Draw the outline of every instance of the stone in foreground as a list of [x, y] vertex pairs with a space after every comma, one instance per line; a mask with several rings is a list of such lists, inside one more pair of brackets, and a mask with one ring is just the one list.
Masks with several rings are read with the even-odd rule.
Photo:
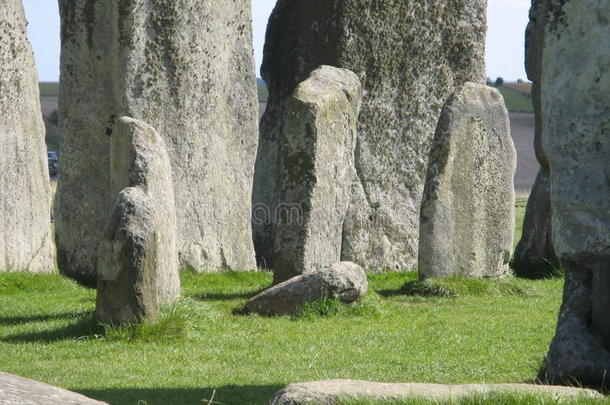
[[97, 401], [76, 393], [40, 382], [2, 372], [0, 372], [0, 405], [50, 405], [54, 404], [69, 405], [107, 405], [105, 402]]
[[351, 188], [356, 178], [354, 163], [354, 151], [356, 143], [356, 128], [361, 97], [361, 86], [358, 77], [348, 70], [323, 66], [313, 72], [309, 78], [298, 86], [288, 103], [282, 129], [282, 138], [280, 152], [280, 177], [279, 210], [274, 232], [274, 254], [273, 259], [274, 283], [282, 282], [303, 273], [319, 270], [340, 261], [341, 253], [343, 226], [351, 196]]
[[[348, 69], [359, 77], [363, 88], [363, 99], [359, 117], [355, 164], [358, 178], [353, 187], [352, 198], [344, 226], [341, 260], [353, 261], [374, 272], [415, 268], [417, 260], [419, 215], [425, 179], [429, 149], [443, 104], [456, 88], [467, 81], [485, 81], [484, 50], [486, 27], [486, 0], [449, 1], [364, 0], [278, 0], [269, 22], [261, 73], [269, 88], [269, 102], [260, 126], [261, 133], [254, 180], [253, 201], [275, 210], [279, 197], [281, 126], [288, 100], [296, 87], [322, 64]], [[274, 242], [272, 224], [255, 225], [255, 242], [259, 263], [271, 265]]]
[[482, 84], [466, 83], [447, 102], [441, 115], [430, 155], [429, 166], [421, 214], [419, 256], [420, 277], [446, 277], [455, 276], [474, 277], [499, 277], [509, 273], [509, 262], [513, 246], [515, 215], [514, 175], [516, 168], [516, 151], [511, 137], [509, 119], [502, 95], [495, 89]]
[[45, 143], [45, 132], [39, 100], [38, 78], [31, 46], [27, 37], [27, 24], [21, 0], [5, 0], [0, 7], [0, 193], [0, 271], [16, 271], [49, 272], [54, 270], [54, 251], [50, 219], [51, 195]]
[[595, 391], [577, 388], [521, 384], [479, 384], [453, 385], [410, 383], [394, 383], [390, 384], [352, 380], [329, 380], [326, 381], [290, 384], [280, 391], [269, 401], [268, 405], [333, 405], [343, 400], [350, 399], [374, 401], [385, 401], [415, 399], [420, 399], [432, 401], [450, 401], [478, 394], [483, 395], [495, 393], [520, 394], [531, 394], [563, 399], [578, 398], [592, 398], [603, 399], [603, 396]]
[[532, 98], [536, 117], [534, 145], [537, 159], [540, 164], [540, 169], [529, 197], [524, 219], [521, 239], [518, 244], [513, 258], [513, 266], [517, 275], [522, 274], [535, 277], [535, 272], [551, 266], [558, 266], [552, 240], [552, 226], [551, 222], [549, 164], [543, 146], [543, 124], [541, 92], [542, 78], [542, 58], [544, 46], [545, 28], [545, 22], [547, 15], [546, 0], [534, 0], [530, 13], [530, 20], [526, 33], [526, 69], [528, 77], [532, 82]]
[[172, 165], [177, 215], [177, 244], [181, 266], [201, 271], [214, 271], [219, 269], [250, 270], [256, 268], [251, 228], [251, 189], [258, 137], [258, 108], [253, 57], [250, 0], [220, 1], [185, 0], [181, 1], [138, 0], [121, 2], [59, 0], [62, 29], [61, 86], [59, 105], [62, 136], [62, 166], [58, 194], [59, 201], [56, 221], [59, 265], [63, 273], [82, 282], [94, 284], [99, 240], [103, 237], [104, 221], [113, 201], [109, 191], [108, 149], [114, 123], [118, 117], [126, 115], [145, 122], [155, 128], [166, 143]]
[[610, 3], [606, 0], [590, 0], [572, 1], [550, 0], [544, 2], [549, 18], [546, 22], [542, 69], [542, 108], [544, 149], [550, 165], [551, 203], [553, 242], [559, 260], [566, 273], [563, 301], [555, 335], [546, 359], [546, 378], [554, 382], [576, 381], [582, 384], [600, 386], [609, 386], [608, 371], [610, 367], [610, 120], [610, 44], [608, 37], [610, 30]]
[[99, 321], [114, 324], [128, 323], [155, 318], [161, 305], [177, 297], [180, 292], [178, 257], [176, 247], [176, 218], [170, 161], [163, 140], [152, 127], [131, 118], [121, 117], [114, 126], [110, 149], [110, 188], [116, 197], [108, 219], [107, 231], [99, 246], [97, 275], [98, 281], [96, 316]]
[[269, 288], [251, 299], [247, 302], [245, 308], [247, 312], [269, 316], [280, 315], [290, 315], [298, 313], [307, 303], [311, 303], [324, 298], [336, 299], [347, 304], [355, 302], [366, 294], [368, 287], [368, 281], [363, 268], [356, 264], [349, 262], [340, 262], [321, 270], [301, 275]]

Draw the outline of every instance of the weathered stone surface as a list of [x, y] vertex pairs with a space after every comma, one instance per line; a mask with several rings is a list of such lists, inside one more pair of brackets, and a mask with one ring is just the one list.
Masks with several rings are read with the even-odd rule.
[[610, 213], [610, 100], [610, 42], [607, 37], [610, 32], [610, 3], [603, 0], [564, 1], [550, 0], [545, 3], [547, 16], [542, 68], [542, 108], [544, 149], [550, 165], [551, 201], [553, 240], [556, 252], [562, 267], [567, 271], [563, 302], [556, 332], [546, 359], [546, 376], [552, 381], [579, 381], [585, 384], [608, 384], [608, 371], [610, 367]]
[[0, 372], [0, 405], [47, 405], [51, 404], [74, 405], [107, 405], [106, 403], [91, 399], [79, 394], [40, 382], [2, 372]]
[[312, 72], [311, 77], [299, 85], [288, 102], [282, 130], [280, 157], [279, 199], [281, 203], [275, 231], [273, 264], [275, 284], [303, 273], [319, 270], [340, 261], [341, 253], [343, 225], [350, 201], [352, 184], [357, 179], [354, 164], [354, 152], [356, 141], [356, 127], [361, 98], [361, 85], [356, 75], [348, 70], [324, 66]]
[[477, 384], [455, 385], [412, 383], [381, 383], [352, 380], [329, 380], [316, 382], [290, 384], [279, 392], [269, 401], [268, 405], [304, 405], [308, 404], [325, 405], [331, 405], [347, 399], [356, 399], [376, 401], [384, 401], [412, 399], [421, 399], [435, 401], [450, 401], [477, 394], [505, 393], [522, 394], [532, 394], [564, 399], [575, 398], [595, 398], [600, 399], [604, 397], [596, 391], [576, 388], [538, 385], [518, 384]]
[[176, 201], [180, 265], [202, 270], [225, 268], [247, 270], [255, 267], [250, 220], [252, 179], [258, 134], [257, 127], [258, 109], [252, 47], [250, 0], [224, 1], [183, 0], [170, 2], [143, 0], [124, 2], [79, 1], [61, 0], [62, 50], [60, 113], [63, 137], [62, 152], [63, 161], [59, 189], [57, 236], [60, 269], [66, 274], [86, 282], [95, 281], [96, 252], [106, 214], [111, 206], [107, 168], [109, 163], [108, 147], [114, 121], [123, 115], [139, 119], [154, 127], [166, 142], [172, 164]]
[[45, 272], [54, 270], [54, 249], [52, 239], [50, 216], [51, 201], [49, 177], [44, 139], [45, 135], [39, 100], [38, 77], [30, 44], [27, 38], [27, 24], [21, 0], [8, 0], [3, 2], [0, 8], [0, 80], [0, 262], [0, 271], [22, 271]]
[[534, 0], [530, 12], [530, 20], [526, 32], [526, 70], [528, 77], [532, 82], [532, 95], [536, 119], [535, 126], [535, 140], [534, 144], [537, 158], [541, 167], [528, 200], [522, 231], [522, 236], [516, 249], [513, 259], [513, 266], [518, 273], [530, 273], [534, 267], [545, 267], [551, 265], [558, 265], [552, 241], [551, 214], [550, 203], [549, 165], [543, 147], [543, 122], [540, 90], [541, 86], [541, 69], [544, 44], [544, 29], [546, 17], [546, 9], [545, 0]]
[[110, 146], [110, 190], [116, 197], [109, 216], [106, 234], [99, 244], [97, 276], [98, 282], [96, 318], [103, 322], [117, 324], [152, 319], [156, 316], [161, 305], [177, 297], [180, 292], [180, 286], [176, 240], [176, 219], [170, 160], [163, 140], [153, 128], [140, 121], [121, 116], [114, 125]]
[[514, 175], [516, 170], [516, 152], [510, 133], [509, 117], [501, 94], [495, 89], [482, 84], [466, 83], [447, 102], [441, 114], [431, 151], [421, 214], [419, 245], [419, 269], [421, 277], [444, 277], [456, 275], [468, 277], [496, 277], [506, 275], [513, 246], [515, 215]]
[[[352, 199], [344, 227], [342, 259], [356, 262], [373, 271], [381, 271], [413, 268], [417, 260], [419, 214], [430, 145], [442, 106], [454, 89], [465, 81], [484, 81], [484, 48], [486, 25], [486, 2], [482, 0], [463, 2], [423, 2], [396, 0], [279, 0], [269, 22], [262, 71], [262, 75], [269, 86], [270, 96], [266, 112], [261, 122], [261, 135], [255, 173], [253, 203], [267, 206], [274, 210], [279, 200], [281, 119], [285, 114], [286, 102], [298, 84], [320, 65], [330, 65], [351, 70], [360, 78], [364, 93], [358, 127], [358, 139], [355, 156], [358, 179], [353, 188]], [[273, 248], [273, 223], [254, 227], [258, 263], [270, 265]]]
[[344, 303], [352, 303], [365, 295], [368, 288], [368, 280], [362, 267], [350, 262], [340, 262], [321, 270], [300, 275], [269, 288], [248, 301], [245, 307], [246, 311], [266, 315], [285, 315], [294, 314], [301, 310], [305, 304], [313, 302], [325, 297], [338, 300]]

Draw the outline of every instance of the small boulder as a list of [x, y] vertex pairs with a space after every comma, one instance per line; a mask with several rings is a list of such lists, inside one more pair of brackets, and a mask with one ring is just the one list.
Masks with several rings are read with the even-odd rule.
[[51, 404], [74, 405], [107, 405], [106, 403], [94, 400], [86, 397], [82, 395], [40, 382], [2, 372], [0, 372], [0, 405], [47, 405]]
[[357, 301], [366, 294], [368, 287], [368, 280], [363, 268], [353, 262], [339, 262], [324, 269], [294, 277], [266, 290], [249, 300], [246, 304], [246, 311], [268, 316], [277, 315], [289, 315], [297, 313], [308, 303], [314, 302], [324, 297], [338, 300], [347, 304]]

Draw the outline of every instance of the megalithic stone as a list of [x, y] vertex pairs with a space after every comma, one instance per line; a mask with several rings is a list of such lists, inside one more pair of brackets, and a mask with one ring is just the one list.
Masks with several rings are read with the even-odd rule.
[[155, 0], [81, 1], [61, 0], [62, 40], [60, 112], [63, 137], [57, 232], [60, 270], [81, 281], [95, 283], [96, 252], [107, 213], [113, 202], [109, 199], [108, 148], [114, 122], [120, 115], [130, 116], [154, 127], [166, 142], [172, 165], [176, 204], [178, 233], [177, 242], [181, 266], [203, 271], [224, 268], [248, 270], [255, 267], [250, 218], [252, 180], [258, 135], [257, 125], [258, 111], [252, 45], [250, 0], [224, 1], [181, 0], [164, 2]]
[[348, 70], [323, 66], [313, 71], [309, 78], [299, 85], [288, 102], [282, 128], [282, 138], [280, 152], [280, 197], [279, 216], [275, 231], [274, 252], [274, 282], [279, 283], [301, 274], [316, 271], [338, 262], [341, 254], [343, 226], [350, 201], [352, 184], [356, 179], [354, 163], [354, 152], [357, 136], [356, 127], [361, 99], [361, 86], [358, 77]]
[[530, 12], [530, 20], [526, 32], [526, 70], [528, 77], [532, 82], [532, 94], [535, 116], [535, 139], [534, 143], [537, 159], [540, 164], [540, 170], [537, 176], [529, 197], [524, 219], [521, 239], [518, 244], [513, 259], [513, 266], [517, 274], [532, 275], [549, 266], [557, 266], [558, 262], [555, 253], [552, 240], [552, 234], [550, 200], [549, 164], [543, 148], [543, 121], [540, 89], [541, 85], [541, 73], [544, 44], [546, 12], [546, 0], [534, 0]]
[[549, 160], [550, 172], [553, 242], [560, 263], [566, 271], [566, 282], [556, 332], [545, 361], [546, 371], [545, 377], [554, 382], [566, 382], [609, 386], [608, 373], [610, 366], [610, 165], [610, 53], [610, 3], [605, 0], [549, 0], [546, 4], [546, 19], [542, 71], [542, 106], [544, 150]]
[[110, 149], [110, 191], [115, 197], [108, 219], [107, 230], [99, 246], [97, 274], [98, 280], [96, 316], [99, 321], [113, 324], [130, 323], [156, 318], [161, 306], [176, 298], [180, 292], [178, 257], [176, 246], [176, 219], [170, 162], [164, 141], [153, 128], [140, 121], [122, 116], [114, 126]]
[[505, 276], [509, 271], [509, 262], [513, 246], [515, 219], [515, 202], [514, 179], [517, 157], [510, 131], [509, 116], [502, 96], [499, 91], [484, 84], [467, 83], [451, 96], [442, 111], [431, 152], [421, 213], [419, 248], [419, 270], [421, 278], [459, 276], [475, 278]]
[[45, 143], [45, 133], [39, 99], [38, 78], [31, 46], [27, 37], [27, 24], [21, 0], [5, 0], [0, 8], [0, 271], [18, 271], [49, 272], [54, 270], [54, 251], [50, 219], [51, 195]]
[[261, 210], [254, 211], [254, 236], [259, 264], [274, 268], [272, 261], [274, 238], [272, 222], [279, 198], [281, 119], [284, 115], [287, 101], [294, 90], [319, 65], [328, 65], [352, 70], [361, 80], [364, 96], [359, 120], [355, 162], [358, 179], [353, 188], [352, 199], [343, 231], [342, 260], [355, 262], [372, 271], [411, 269], [417, 264], [419, 213], [430, 146], [442, 106], [455, 89], [467, 81], [483, 82], [485, 77], [484, 50], [486, 27], [486, 0], [472, 0], [457, 2], [438, 1], [430, 2], [395, 0], [278, 0], [269, 22], [261, 74], [269, 87], [269, 102], [260, 126], [261, 134], [255, 172], [253, 199], [256, 207], [267, 207], [267, 218], [261, 218]]

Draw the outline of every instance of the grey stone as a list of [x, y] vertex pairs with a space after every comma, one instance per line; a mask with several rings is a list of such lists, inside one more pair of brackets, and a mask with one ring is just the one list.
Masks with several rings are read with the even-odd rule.
[[0, 405], [48, 405], [52, 404], [73, 405], [108, 405], [104, 402], [98, 401], [86, 397], [82, 395], [40, 382], [2, 372], [0, 372]]
[[109, 216], [106, 234], [99, 244], [97, 276], [98, 282], [96, 318], [103, 322], [115, 324], [136, 322], [157, 317], [160, 306], [179, 296], [180, 290], [178, 256], [176, 246], [176, 219], [170, 160], [163, 140], [152, 127], [127, 117], [120, 117], [114, 125], [110, 146], [110, 192], [116, 196]]
[[368, 280], [362, 267], [350, 262], [340, 262], [321, 270], [300, 275], [269, 288], [248, 301], [245, 306], [246, 311], [263, 315], [290, 315], [299, 312], [305, 304], [314, 302], [324, 298], [336, 299], [347, 304], [357, 301], [366, 294], [368, 287]]
[[251, 189], [258, 135], [257, 124], [258, 109], [252, 46], [250, 0], [161, 2], [156, 0], [138, 0], [127, 2], [79, 1], [61, 0], [62, 50], [60, 109], [61, 127], [64, 139], [56, 226], [60, 269], [66, 274], [86, 282], [95, 282], [96, 253], [105, 217], [111, 206], [107, 168], [109, 163], [108, 147], [115, 119], [124, 115], [140, 120], [154, 127], [166, 142], [172, 164], [177, 213], [179, 258], [181, 266], [210, 271], [225, 268], [240, 270], [255, 269], [255, 262], [251, 228]]
[[[485, 81], [484, 48], [486, 25], [486, 0], [476, 0], [465, 2], [423, 2], [396, 0], [279, 0], [269, 21], [261, 75], [270, 87], [269, 103], [261, 122], [261, 135], [255, 173], [253, 202], [275, 209], [279, 199], [281, 119], [284, 115], [288, 99], [298, 84], [320, 65], [329, 65], [351, 70], [360, 78], [363, 88], [363, 100], [358, 126], [358, 139], [355, 156], [358, 179], [353, 188], [352, 199], [343, 231], [342, 260], [353, 261], [372, 271], [412, 269], [417, 262], [419, 214], [430, 145], [443, 103], [458, 86], [468, 81]], [[273, 267], [270, 262], [273, 251], [273, 224], [269, 222], [253, 228], [258, 262]]]
[[608, 385], [608, 371], [610, 367], [610, 219], [610, 103], [610, 42], [607, 37], [610, 32], [610, 3], [602, 0], [565, 1], [549, 0], [545, 5], [547, 14], [542, 69], [542, 106], [544, 150], [550, 166], [551, 200], [553, 243], [560, 263], [566, 271], [564, 295], [556, 332], [546, 359], [546, 377], [552, 381], [578, 381], [583, 384]]
[[516, 151], [511, 137], [509, 119], [502, 95], [495, 89], [482, 84], [466, 83], [447, 102], [441, 115], [430, 155], [429, 166], [421, 212], [419, 247], [419, 269], [421, 277], [445, 277], [457, 275], [468, 277], [497, 277], [506, 275], [513, 246], [515, 211], [514, 175], [516, 170]]
[[38, 78], [31, 46], [27, 37], [27, 24], [21, 0], [8, 0], [3, 2], [0, 8], [0, 80], [0, 195], [0, 271], [19, 271], [48, 272], [54, 270], [54, 253], [50, 218], [51, 198], [49, 177], [44, 139], [45, 135], [39, 99]]
[[536, 119], [535, 124], [535, 140], [534, 145], [537, 159], [541, 167], [528, 200], [524, 220], [521, 239], [518, 244], [513, 258], [513, 266], [518, 273], [531, 271], [533, 267], [538, 267], [558, 264], [552, 241], [550, 198], [549, 165], [543, 146], [543, 121], [540, 88], [541, 90], [541, 77], [542, 59], [544, 44], [544, 29], [546, 17], [546, 0], [533, 0], [530, 12], [530, 20], [526, 32], [526, 69], [528, 77], [532, 82], [532, 95]]
[[267, 404], [272, 405], [304, 405], [308, 404], [323, 405], [331, 405], [349, 399], [376, 401], [385, 401], [415, 399], [421, 399], [431, 401], [454, 401], [464, 397], [475, 395], [485, 395], [494, 393], [519, 394], [531, 394], [549, 397], [555, 399], [570, 399], [587, 398], [604, 399], [603, 395], [591, 390], [567, 387], [521, 384], [475, 384], [453, 385], [415, 383], [382, 383], [352, 380], [329, 380], [325, 381], [290, 384], [276, 394]]
[[313, 72], [309, 78], [298, 86], [288, 103], [282, 129], [282, 137], [280, 151], [279, 207], [275, 233], [273, 266], [275, 284], [303, 273], [318, 270], [340, 261], [341, 253], [343, 225], [350, 200], [352, 183], [356, 180], [354, 161], [354, 152], [356, 141], [356, 127], [361, 97], [361, 88], [359, 80], [353, 72], [324, 65]]

